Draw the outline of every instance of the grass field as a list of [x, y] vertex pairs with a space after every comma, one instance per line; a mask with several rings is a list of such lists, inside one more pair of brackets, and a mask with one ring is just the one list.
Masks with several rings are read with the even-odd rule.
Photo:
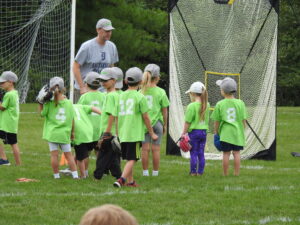
[[[35, 113], [24, 113], [36, 111], [37, 106], [32, 104], [21, 105], [21, 114], [19, 134], [19, 145], [21, 149], [23, 163], [22, 167], [8, 166], [0, 166], [0, 224], [78, 224], [81, 217], [87, 209], [106, 203], [117, 204], [131, 212], [138, 220], [140, 224], [149, 225], [222, 224], [300, 224], [300, 158], [294, 158], [289, 153], [293, 151], [300, 152], [300, 134], [299, 130], [300, 118], [300, 108], [278, 108], [277, 135], [277, 161], [264, 161], [248, 160], [242, 161], [241, 175], [237, 177], [232, 176], [222, 177], [221, 161], [207, 161], [205, 175], [201, 177], [188, 177], [189, 161], [180, 157], [166, 156], [163, 149], [162, 154], [160, 177], [141, 177], [141, 163], [137, 163], [135, 170], [135, 178], [141, 186], [137, 188], [129, 188], [115, 189], [111, 184], [115, 181], [111, 176], [104, 177], [102, 181], [97, 182], [90, 178], [83, 180], [73, 180], [69, 177], [63, 177], [59, 180], [53, 180], [48, 147], [46, 142], [41, 139], [43, 120]], [[21, 177], [39, 179], [39, 182], [19, 183], [14, 180]], [[5, 146], [8, 157], [13, 162], [13, 156], [9, 146]], [[90, 174], [94, 170], [95, 159], [91, 160]]]

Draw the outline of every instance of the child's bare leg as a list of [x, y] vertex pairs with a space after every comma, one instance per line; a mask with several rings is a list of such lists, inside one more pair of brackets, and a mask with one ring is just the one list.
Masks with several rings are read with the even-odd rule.
[[86, 176], [85, 171], [85, 160], [80, 160], [82, 161], [78, 160], [77, 159], [77, 164], [79, 168], [80, 173], [80, 177], [83, 178], [87, 177]]
[[231, 152], [229, 151], [227, 152], [223, 152], [223, 175], [226, 176], [228, 175], [229, 165], [229, 160]]
[[0, 158], [4, 160], [7, 160], [7, 157], [5, 153], [3, 145], [0, 144]]
[[239, 176], [240, 170], [240, 151], [233, 151], [234, 161], [234, 174], [235, 176]]
[[153, 165], [153, 169], [154, 171], [158, 171], [159, 170], [160, 158], [160, 145], [154, 145], [153, 143], [152, 147], [152, 151]]
[[58, 154], [58, 150], [53, 150], [55, 151], [51, 151], [51, 164], [54, 174], [60, 173], [59, 172], [59, 165]]
[[73, 157], [71, 152], [64, 152], [65, 157], [67, 160], [70, 167], [71, 172], [72, 171], [76, 171], [77, 170], [76, 165], [74, 159], [74, 157]]
[[21, 162], [20, 151], [17, 143], [15, 144], [10, 145], [12, 146], [12, 149], [14, 156], [16, 164], [17, 165], [21, 165]]
[[129, 179], [133, 179], [132, 175], [133, 173], [133, 167], [136, 161], [134, 160], [128, 160], [125, 165], [124, 169], [123, 170], [122, 176], [120, 176], [126, 179], [130, 182], [133, 182]]
[[142, 146], [142, 164], [143, 170], [148, 170], [148, 163], [149, 157], [150, 147], [150, 143], [143, 143]]

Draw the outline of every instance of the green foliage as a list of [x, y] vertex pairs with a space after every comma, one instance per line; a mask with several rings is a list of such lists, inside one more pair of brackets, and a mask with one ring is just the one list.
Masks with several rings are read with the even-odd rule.
[[300, 10], [300, 1], [294, 1], [290, 0], [288, 1], [281, 1], [280, 4], [279, 36], [279, 47], [278, 58], [279, 66], [278, 70], [277, 97], [279, 105], [300, 105], [300, 101], [298, 96], [300, 95], [300, 16], [299, 18]]
[[[18, 137], [23, 164], [20, 168], [12, 165], [0, 167], [1, 180], [0, 185], [0, 203], [1, 217], [0, 224], [18, 225], [23, 224], [79, 224], [80, 218], [89, 208], [108, 203], [116, 204], [131, 212], [141, 225], [167, 224], [171, 225], [220, 224], [224, 225], [241, 224], [265, 224], [272, 225], [286, 223], [293, 225], [299, 224], [299, 207], [300, 197], [299, 162], [300, 158], [294, 158], [289, 153], [293, 151], [299, 151], [299, 138], [300, 108], [278, 108], [277, 161], [273, 162], [252, 160], [242, 160], [241, 176], [237, 177], [225, 177], [221, 175], [222, 168], [221, 161], [213, 160], [206, 160], [205, 174], [200, 177], [192, 177], [188, 176], [189, 168], [189, 160], [173, 156], [166, 156], [164, 147], [162, 150], [160, 175], [156, 177], [141, 177], [142, 171], [140, 160], [136, 165], [134, 175], [136, 180], [141, 186], [137, 188], [129, 188], [115, 189], [112, 185], [114, 179], [110, 176], [104, 177], [101, 181], [97, 182], [90, 177], [84, 180], [74, 180], [64, 175], [59, 181], [53, 179], [47, 142], [41, 139], [43, 119], [37, 114], [29, 113], [21, 113]], [[21, 105], [21, 112], [32, 112], [37, 110], [37, 104]], [[16, 179], [22, 177], [36, 179], [40, 182], [24, 183], [17, 183]], [[10, 161], [14, 164], [13, 155], [9, 146], [5, 144], [5, 149]], [[95, 157], [92, 153], [89, 171], [91, 175], [95, 165]], [[231, 175], [233, 165], [231, 160]]]

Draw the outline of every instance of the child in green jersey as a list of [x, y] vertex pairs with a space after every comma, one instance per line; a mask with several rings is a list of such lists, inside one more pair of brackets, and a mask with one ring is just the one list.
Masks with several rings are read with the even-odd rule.
[[[100, 110], [102, 109], [103, 101], [104, 103], [105, 94], [97, 90], [101, 86], [100, 81], [100, 74], [99, 74], [95, 72], [89, 72], [84, 80], [85, 85], [87, 92], [82, 95], [81, 96], [77, 104], [88, 105], [90, 105], [96, 107]], [[101, 135], [100, 131], [101, 115], [93, 112], [92, 113], [88, 115], [93, 127], [93, 136], [92, 141], [90, 145], [90, 150], [96, 150], [96, 145]], [[85, 159], [86, 175], [88, 176], [89, 157]]]
[[[0, 85], [2, 89], [6, 92], [4, 96], [3, 101], [0, 105], [0, 138], [3, 139], [4, 144], [10, 144], [15, 158], [16, 165], [20, 165], [21, 163], [20, 153], [17, 141], [17, 137], [19, 116], [19, 97], [17, 92], [14, 87], [16, 82], [17, 82], [18, 78], [16, 74], [10, 71], [6, 71], [1, 74], [0, 80]], [[0, 143], [0, 165], [11, 165], [7, 158], [2, 145]]]
[[77, 164], [79, 168], [81, 178], [86, 178], [88, 175], [86, 165], [84, 160], [88, 158], [91, 148], [91, 144], [93, 141], [93, 127], [89, 117], [92, 113], [96, 113], [100, 116], [101, 112], [97, 107], [85, 105], [75, 104], [73, 106], [75, 114], [74, 117], [74, 132], [75, 136], [72, 142], [74, 145], [76, 155], [75, 159], [76, 157]]
[[145, 67], [144, 72], [142, 83], [141, 93], [146, 97], [149, 109], [148, 113], [151, 123], [151, 125], [154, 131], [158, 136], [158, 140], [152, 140], [148, 132], [145, 135], [145, 139], [142, 145], [142, 156], [143, 176], [149, 176], [148, 163], [150, 148], [151, 143], [152, 157], [153, 167], [152, 176], [158, 176], [159, 171], [160, 153], [160, 148], [162, 136], [166, 132], [167, 128], [167, 121], [169, 101], [165, 91], [161, 88], [157, 86], [160, 79], [160, 67], [155, 64], [150, 64]]
[[122, 158], [127, 160], [122, 175], [113, 185], [116, 187], [120, 187], [125, 185], [133, 187], [136, 187], [137, 185], [133, 178], [133, 168], [136, 162], [139, 158], [138, 149], [140, 142], [144, 140], [145, 136], [144, 137], [145, 131], [144, 124], [145, 124], [151, 137], [154, 141], [158, 139], [158, 137], [154, 132], [151, 125], [151, 122], [147, 113], [148, 109], [147, 101], [144, 95], [137, 91], [142, 80], [143, 73], [139, 68], [135, 67], [128, 70], [127, 69], [125, 81], [128, 85], [128, 89], [120, 95], [118, 107], [118, 133], [120, 140], [122, 148]]
[[242, 150], [245, 145], [245, 136], [244, 131], [247, 114], [245, 105], [243, 101], [239, 99], [235, 99], [234, 94], [237, 90], [237, 85], [235, 81], [228, 77], [222, 80], [218, 80], [216, 83], [221, 88], [221, 94], [224, 98], [223, 100], [219, 101], [216, 105], [211, 117], [215, 121], [214, 126], [214, 131], [215, 135], [219, 135], [220, 139], [220, 149], [223, 153], [223, 172], [224, 176], [228, 176], [229, 164], [229, 160], [231, 152], [233, 153], [234, 161], [234, 175], [238, 176], [240, 172], [240, 150]]
[[71, 170], [73, 178], [77, 179], [78, 175], [76, 165], [73, 157], [71, 151], [71, 147], [70, 143], [74, 136], [74, 110], [71, 101], [67, 99], [64, 95], [65, 88], [63, 79], [59, 77], [54, 77], [50, 79], [50, 85], [49, 83], [50, 91], [54, 91], [54, 100], [50, 100], [50, 101], [43, 104], [38, 104], [41, 112], [41, 116], [45, 117], [43, 133], [43, 139], [48, 140], [49, 147], [51, 154], [51, 164], [54, 174], [54, 178], [56, 179], [60, 178], [59, 171], [58, 149], [61, 148], [67, 160]]
[[122, 70], [118, 67], [112, 67], [112, 68], [114, 71], [116, 76], [116, 80], [115, 89], [118, 94], [120, 94], [124, 91], [122, 91], [123, 85], [123, 79], [124, 75]]
[[207, 91], [203, 83], [199, 82], [194, 82], [190, 87], [188, 91], [186, 91], [190, 96], [192, 102], [187, 107], [185, 115], [185, 121], [182, 136], [188, 132], [189, 139], [192, 147], [190, 151], [190, 176], [202, 175], [204, 173], [205, 163], [205, 157], [204, 153], [206, 141], [208, 125], [209, 123], [209, 110], [210, 104], [207, 102], [208, 98]]
[[100, 151], [97, 157], [96, 166], [94, 173], [94, 179], [100, 180], [108, 168], [113, 176], [118, 179], [121, 175], [120, 161], [118, 152], [113, 151], [113, 148], [111, 143], [114, 137], [117, 133], [116, 130], [117, 108], [118, 103], [119, 95], [115, 90], [115, 85], [117, 78], [115, 72], [113, 68], [106, 68], [101, 71], [100, 77], [101, 85], [106, 89], [106, 93], [104, 102], [103, 102], [101, 118], [100, 132], [102, 136], [101, 141]]

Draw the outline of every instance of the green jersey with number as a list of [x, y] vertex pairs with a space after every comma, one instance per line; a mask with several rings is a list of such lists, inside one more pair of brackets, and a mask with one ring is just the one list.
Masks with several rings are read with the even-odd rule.
[[151, 125], [154, 126], [157, 122], [159, 120], [163, 123], [167, 121], [163, 121], [162, 108], [165, 108], [169, 106], [169, 104], [170, 104], [167, 96], [165, 90], [159, 87], [151, 87], [147, 89], [147, 90], [144, 94], [147, 100], [148, 105], [149, 109], [148, 113], [151, 121]]
[[191, 102], [187, 107], [187, 109], [185, 115], [185, 122], [189, 123], [190, 125], [188, 132], [192, 132], [191, 131], [196, 129], [199, 130], [207, 130], [209, 126], [209, 111], [210, 105], [208, 102], [206, 109], [204, 117], [204, 121], [200, 119], [199, 111], [201, 108], [201, 103], [199, 102]]
[[[117, 92], [113, 91], [114, 92], [109, 92], [105, 94], [104, 102], [103, 102], [101, 119], [100, 132], [101, 134], [105, 132], [107, 128], [108, 124], [109, 116], [111, 115], [115, 117], [117, 117], [117, 110], [119, 95]], [[115, 123], [114, 121], [111, 130], [112, 135], [115, 135], [116, 133]]]
[[68, 144], [71, 142], [70, 137], [71, 139], [72, 122], [74, 118], [74, 113], [73, 106], [70, 100], [66, 99], [59, 101], [57, 106], [55, 106], [55, 102], [51, 101], [44, 104], [41, 114], [44, 118], [45, 117], [43, 133], [43, 139], [47, 140], [48, 142], [52, 142], [64, 144]]
[[244, 126], [243, 121], [247, 119], [247, 114], [245, 105], [243, 101], [239, 99], [223, 99], [217, 103], [215, 108], [211, 116], [212, 119], [220, 122], [219, 129], [220, 140], [228, 143], [240, 146], [245, 146], [245, 141]]
[[93, 142], [93, 127], [91, 122], [88, 116], [92, 113], [92, 106], [76, 104], [73, 105], [74, 111], [74, 127], [75, 125], [74, 136], [75, 136], [73, 141], [75, 145], [78, 145], [82, 143], [88, 143]]
[[138, 142], [144, 140], [145, 132], [145, 127], [142, 115], [148, 111], [147, 101], [144, 95], [135, 90], [127, 90], [120, 95], [118, 109], [118, 127], [119, 137], [121, 142]]
[[6, 92], [3, 99], [2, 105], [5, 109], [4, 111], [0, 111], [0, 118], [1, 116], [0, 125], [0, 130], [10, 133], [13, 133], [17, 134], [18, 130], [19, 114], [19, 98], [18, 93], [15, 89], [10, 91]]
[[[81, 96], [77, 104], [88, 105], [90, 105], [99, 108], [102, 112], [102, 107], [104, 99], [105, 94], [101, 92], [97, 91], [98, 92], [88, 92], [82, 95]], [[92, 113], [88, 115], [88, 117], [90, 120], [92, 124], [93, 128], [93, 141], [98, 141], [101, 134], [100, 128], [101, 120], [101, 115], [93, 112]]]

